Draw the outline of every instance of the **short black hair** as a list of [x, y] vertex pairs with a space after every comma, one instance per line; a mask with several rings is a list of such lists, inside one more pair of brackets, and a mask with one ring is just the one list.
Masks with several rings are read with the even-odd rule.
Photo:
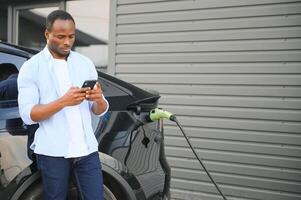
[[66, 20], [72, 20], [75, 25], [75, 22], [72, 16], [67, 12], [63, 10], [56, 10], [54, 11], [53, 11], [47, 16], [46, 21], [46, 29], [49, 31], [51, 31], [53, 24], [55, 21], [55, 20], [59, 19]]

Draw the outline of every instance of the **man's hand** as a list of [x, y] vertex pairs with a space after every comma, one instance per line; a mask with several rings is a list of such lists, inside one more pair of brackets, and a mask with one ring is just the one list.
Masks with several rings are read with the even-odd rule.
[[64, 106], [72, 106], [80, 104], [86, 98], [86, 94], [89, 93], [90, 89], [91, 88], [85, 88], [71, 87], [65, 94], [61, 99], [62, 103], [63, 101]]
[[86, 93], [85, 99], [86, 97], [86, 99], [91, 101], [98, 102], [103, 100], [102, 95], [102, 90], [100, 85], [98, 82], [93, 86], [95, 87], [91, 90], [87, 90]]
[[106, 110], [107, 106], [107, 104], [105, 100], [103, 98], [103, 93], [100, 84], [97, 82], [92, 90], [90, 90], [86, 91], [86, 99], [94, 102], [92, 108], [93, 113], [97, 115], [101, 114], [102, 113]]

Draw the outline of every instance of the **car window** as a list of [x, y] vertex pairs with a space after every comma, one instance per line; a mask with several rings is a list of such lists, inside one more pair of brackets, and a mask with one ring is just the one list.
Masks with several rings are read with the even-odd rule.
[[18, 94], [17, 85], [17, 80], [18, 72], [21, 66], [26, 60], [26, 58], [1, 52], [0, 53], [0, 108], [4, 106], [5, 107], [16, 106], [16, 103]]
[[128, 95], [133, 93], [132, 92], [125, 88], [120, 85], [118, 85], [115, 83], [105, 79], [99, 78], [99, 82], [101, 83], [102, 90], [106, 97], [115, 97], [130, 96]]
[[[23, 64], [23, 63], [28, 59], [20, 56], [19, 56], [6, 53], [2, 52], [0, 52], [0, 64], [3, 63], [9, 63], [14, 64], [17, 68], [19, 70]], [[0, 69], [1, 72], [3, 70], [1, 69]]]

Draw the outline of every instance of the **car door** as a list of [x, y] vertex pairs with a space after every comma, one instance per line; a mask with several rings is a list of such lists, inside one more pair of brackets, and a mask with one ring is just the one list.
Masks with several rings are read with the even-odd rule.
[[18, 96], [17, 85], [17, 80], [18, 72], [20, 67], [27, 59], [27, 58], [9, 53], [5, 52], [0, 52], [0, 197], [5, 197], [5, 193], [8, 191], [7, 189], [19, 174], [26, 168], [31, 164], [31, 160], [27, 156], [27, 130], [19, 116], [17, 96]]

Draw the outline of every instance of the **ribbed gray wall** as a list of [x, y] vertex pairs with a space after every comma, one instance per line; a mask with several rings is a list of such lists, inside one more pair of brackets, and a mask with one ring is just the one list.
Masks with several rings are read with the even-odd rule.
[[[113, 0], [111, 4], [110, 61], [108, 72], [141, 87], [158, 90], [161, 94], [161, 107], [176, 114], [194, 145], [199, 155], [228, 199], [237, 200], [301, 200], [301, 1], [293, 0], [181, 0], [176, 1], [150, 0]], [[172, 199], [197, 200], [217, 200], [221, 198], [196, 160], [179, 130], [174, 124], [166, 121], [166, 150], [172, 170], [172, 186], [171, 193]]]

